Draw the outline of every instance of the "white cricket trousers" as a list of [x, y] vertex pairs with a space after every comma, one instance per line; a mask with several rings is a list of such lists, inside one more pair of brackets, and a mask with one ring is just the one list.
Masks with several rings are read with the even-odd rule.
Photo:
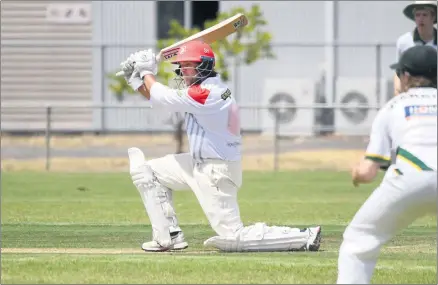
[[242, 175], [241, 162], [229, 162], [211, 159], [201, 163], [195, 162], [190, 154], [186, 153], [180, 154], [173, 154], [148, 161], [148, 162], [160, 184], [172, 190], [192, 190], [197, 198], [211, 226], [216, 233], [221, 236], [232, 236], [239, 230], [244, 227], [240, 217], [240, 212], [237, 200], [237, 194], [242, 182]]
[[380, 186], [370, 196], [356, 214], [344, 232], [343, 239], [340, 249], [338, 263], [338, 284], [366, 284], [370, 283], [381, 247], [392, 238], [401, 230], [407, 227], [417, 219], [428, 214], [436, 214], [437, 206], [437, 171], [421, 171], [411, 170], [399, 175], [395, 170], [398, 166], [392, 165], [388, 170]]

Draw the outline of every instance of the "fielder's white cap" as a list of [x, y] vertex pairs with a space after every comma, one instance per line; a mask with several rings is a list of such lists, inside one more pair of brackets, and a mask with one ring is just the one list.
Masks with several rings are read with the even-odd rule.
[[427, 8], [433, 10], [435, 14], [435, 22], [433, 23], [437, 23], [437, 17], [436, 19], [437, 11], [437, 5], [436, 1], [414, 1], [414, 3], [410, 4], [404, 8], [403, 12], [405, 16], [414, 21], [415, 21], [415, 19], [414, 14], [416, 9], [423, 8], [421, 9]]

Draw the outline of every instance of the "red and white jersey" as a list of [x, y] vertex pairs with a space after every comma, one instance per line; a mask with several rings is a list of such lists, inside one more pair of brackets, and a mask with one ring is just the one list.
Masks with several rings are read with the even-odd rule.
[[180, 90], [176, 89], [172, 89], [162, 84], [157, 82], [152, 85], [150, 92], [150, 102], [153, 108], [164, 108], [170, 111], [185, 113], [186, 132], [188, 136], [190, 152], [195, 161], [202, 161], [206, 159], [219, 159], [227, 161], [237, 161], [241, 159], [241, 146], [240, 121], [238, 107], [226, 84], [218, 76], [208, 78], [199, 85], [194, 85], [188, 88]]

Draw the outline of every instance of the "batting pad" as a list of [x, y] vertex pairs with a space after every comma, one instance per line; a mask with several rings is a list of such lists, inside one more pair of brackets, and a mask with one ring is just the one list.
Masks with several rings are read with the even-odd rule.
[[138, 173], [142, 173], [145, 181], [137, 187], [149, 218], [152, 226], [153, 239], [163, 247], [167, 247], [171, 245], [171, 238], [170, 233], [171, 221], [176, 221], [174, 210], [168, 198], [170, 198], [167, 194], [168, 189], [160, 185], [156, 179], [150, 166], [145, 161], [143, 152], [137, 148], [130, 148], [128, 152], [130, 163], [130, 169], [131, 175]]
[[282, 227], [274, 226], [270, 227], [263, 223], [257, 223], [253, 225], [245, 227], [235, 236], [223, 237], [225, 236], [217, 236], [210, 238], [204, 242], [204, 246], [211, 246], [226, 252], [260, 252], [264, 251], [268, 252], [277, 251], [288, 251], [301, 250], [305, 248], [309, 235], [307, 231], [302, 232], [297, 228]]

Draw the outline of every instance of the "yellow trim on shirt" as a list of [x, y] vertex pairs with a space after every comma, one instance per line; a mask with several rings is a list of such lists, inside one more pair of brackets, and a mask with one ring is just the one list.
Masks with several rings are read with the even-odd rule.
[[372, 158], [370, 159], [374, 158], [386, 161], [391, 161], [391, 159], [392, 158], [388, 157], [382, 155], [374, 154], [366, 153], [365, 156], [367, 158]]
[[414, 163], [410, 160], [404, 157], [405, 156], [397, 155], [396, 158], [400, 159], [409, 164], [416, 169], [421, 171], [422, 170], [421, 167]]
[[416, 169], [422, 171], [429, 171], [434, 170], [428, 166], [422, 161], [417, 157], [408, 151], [404, 149], [399, 147], [397, 150], [397, 159], [400, 159], [404, 161], [409, 164]]

